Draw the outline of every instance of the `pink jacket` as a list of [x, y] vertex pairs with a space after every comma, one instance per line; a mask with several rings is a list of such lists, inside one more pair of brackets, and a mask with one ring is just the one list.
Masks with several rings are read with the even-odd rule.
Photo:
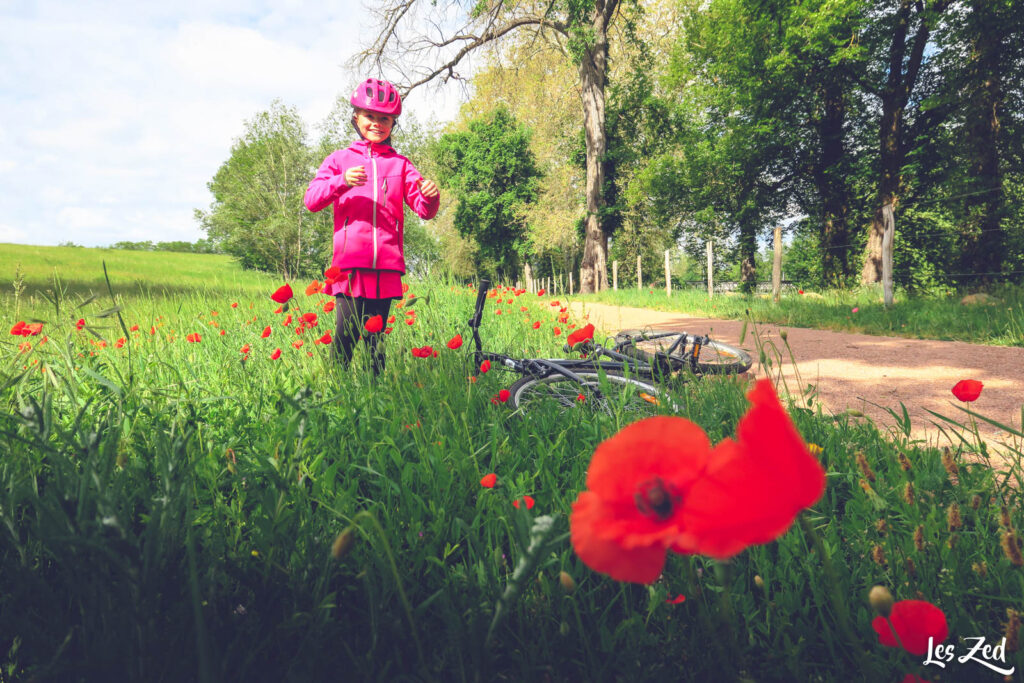
[[[334, 212], [333, 265], [343, 269], [369, 269], [405, 272], [403, 240], [403, 201], [423, 219], [433, 218], [439, 209], [440, 197], [425, 199], [418, 186], [421, 175], [409, 160], [387, 145], [357, 140], [346, 149], [335, 151], [325, 159], [305, 193], [304, 202], [308, 210], [317, 212], [332, 204]], [[349, 188], [343, 178], [346, 169], [361, 165], [365, 167], [367, 182], [360, 186]]]

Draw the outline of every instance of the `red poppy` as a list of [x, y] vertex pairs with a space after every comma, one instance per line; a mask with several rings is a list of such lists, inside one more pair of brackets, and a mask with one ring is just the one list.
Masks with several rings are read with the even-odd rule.
[[221, 329], [219, 333], [220, 336], [224, 336], [226, 334], [225, 330]]
[[387, 318], [387, 322], [388, 324], [392, 324], [394, 323], [396, 319], [394, 313]]
[[193, 333], [186, 336], [186, 340], [192, 343], [196, 343], [201, 341], [201, 335], [198, 333]]
[[977, 380], [971, 379], [966, 379], [958, 382], [952, 387], [952, 392], [957, 399], [963, 402], [972, 402], [978, 399], [983, 387], [983, 383]]
[[19, 321], [14, 324], [10, 330], [10, 334], [14, 336], [22, 336], [26, 323], [23, 321]]
[[297, 349], [299, 349], [304, 345], [304, 341], [300, 339], [292, 343], [292, 346]]
[[[535, 506], [535, 501], [530, 495], [526, 495], [522, 497], [523, 504], [524, 503], [527, 510], [531, 509]], [[520, 499], [513, 500], [513, 506], [518, 509], [520, 506]]]
[[554, 336], [558, 336], [561, 334], [561, 330], [559, 327], [555, 326], [553, 329]]
[[317, 280], [313, 280], [305, 289], [305, 295], [310, 296], [316, 294], [322, 291], [321, 283]]
[[586, 398], [582, 393], [579, 393], [576, 400], [581, 403], [585, 402]]
[[25, 324], [21, 332], [21, 336], [36, 336], [40, 334], [43, 327], [43, 323], [29, 323]]
[[665, 602], [668, 604], [679, 604], [683, 603], [686, 599], [685, 595], [681, 594], [674, 597], [667, 598]]
[[537, 293], [537, 296], [542, 296], [545, 294], [545, 290], [544, 289], [540, 289]]
[[272, 330], [271, 326], [267, 326], [264, 330], [262, 334], [262, 338], [268, 338], [271, 334]]
[[332, 337], [330, 333], [326, 333], [316, 340], [316, 343], [324, 344], [326, 345], [332, 343]]
[[76, 324], [76, 330], [80, 330], [84, 328], [86, 323], [84, 319], [79, 319]]
[[244, 344], [240, 349], [240, 353], [245, 354], [249, 354], [251, 349], [249, 344]]
[[282, 323], [283, 326], [289, 326], [291, 323], [293, 319], [291, 314], [290, 313], [286, 315], [286, 316]]
[[273, 360], [277, 360], [280, 357], [282, 352], [280, 348], [276, 348], [269, 357]]
[[804, 290], [801, 289], [797, 291], [799, 295], [803, 295], [804, 294]]
[[919, 656], [925, 654], [928, 650], [929, 638], [934, 638], [934, 643], [940, 643], [948, 637], [949, 633], [946, 617], [940, 608], [925, 601], [917, 600], [902, 600], [893, 604], [889, 619], [878, 615], [872, 622], [872, 626], [878, 635], [880, 644], [889, 647], [903, 647], [908, 653]]
[[412, 354], [416, 357], [423, 358], [427, 358], [437, 354], [430, 346], [425, 346], [421, 348], [412, 348], [411, 350]]
[[340, 268], [332, 265], [325, 270], [324, 273], [325, 278], [336, 281], [341, 278], [342, 272]]
[[410, 326], [414, 324], [415, 320], [415, 318], [414, 317], [410, 317], [405, 319], [406, 324], [410, 325]]
[[539, 321], [535, 321], [533, 324], [533, 329], [539, 329], [541, 325], [541, 324]]
[[236, 302], [232, 302], [231, 306], [232, 308], [236, 308], [238, 307], [238, 303]]
[[463, 342], [461, 334], [456, 334], [453, 338], [449, 340], [447, 344], [448, 348], [454, 350], [460, 348]]
[[280, 306], [274, 311], [275, 314], [279, 314], [283, 312], [283, 306], [284, 305]]
[[571, 347], [579, 343], [589, 341], [593, 339], [595, 329], [593, 324], [588, 324], [588, 325], [573, 332], [567, 338], [567, 343]]
[[[139, 330], [139, 324], [138, 326], [137, 324], [128, 329], [133, 332]], [[210, 322], [215, 326], [216, 326], [216, 323]]]
[[750, 545], [769, 542], [786, 531], [799, 511], [817, 501], [824, 491], [824, 469], [811, 454], [779, 402], [770, 380], [759, 381], [747, 395], [752, 404], [737, 426], [735, 439], [725, 439], [713, 448], [702, 428], [682, 417], [656, 416], [632, 423], [598, 446], [588, 469], [586, 488], [574, 503], [570, 521], [572, 543], [577, 554], [590, 567], [617, 580], [651, 584], [660, 575], [668, 550], [727, 559]]
[[279, 288], [271, 295], [271, 299], [276, 302], [282, 304], [293, 298], [293, 292], [289, 284], [285, 284]]
[[504, 403], [508, 401], [510, 397], [510, 392], [506, 389], [501, 389], [498, 393], [498, 397], [500, 402]]
[[525, 306], [521, 306], [521, 312], [527, 312], [528, 310], [529, 309]]
[[485, 373], [489, 371], [491, 364], [489, 360], [484, 360], [480, 366], [480, 372]]
[[334, 311], [335, 307], [335, 300], [329, 300], [323, 305], [323, 309], [324, 313], [329, 313]]
[[553, 307], [557, 307], [560, 306], [560, 302], [558, 301], [551, 301], [549, 305]]
[[150, 334], [153, 335], [157, 334], [156, 333], [156, 329], [155, 326], [151, 326], [150, 330]]
[[480, 486], [487, 488], [492, 488], [496, 485], [497, 477], [495, 473], [489, 473], [484, 476], [480, 481]]
[[126, 343], [126, 339], [123, 337], [119, 337], [115, 342], [115, 348], [119, 348], [117, 349], [123, 348], [124, 344]]
[[309, 326], [318, 326], [318, 317], [316, 313], [312, 312], [308, 312], [303, 314], [302, 314], [301, 318], [304, 323]]

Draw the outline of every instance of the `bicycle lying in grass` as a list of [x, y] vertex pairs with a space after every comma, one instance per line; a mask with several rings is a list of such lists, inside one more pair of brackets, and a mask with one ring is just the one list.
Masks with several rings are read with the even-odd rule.
[[469, 321], [475, 345], [474, 374], [485, 360], [523, 376], [509, 388], [510, 399], [515, 407], [525, 409], [532, 405], [551, 402], [564, 409], [583, 403], [596, 410], [610, 412], [616, 407], [631, 412], [655, 415], [662, 404], [672, 411], [678, 409], [663, 387], [667, 380], [709, 374], [739, 374], [749, 369], [753, 361], [746, 351], [711, 339], [676, 331], [664, 332], [628, 331], [617, 334], [613, 348], [608, 348], [589, 340], [563, 349], [581, 353], [582, 358], [518, 358], [483, 350], [479, 329], [490, 285], [489, 280], [480, 280], [473, 317]]

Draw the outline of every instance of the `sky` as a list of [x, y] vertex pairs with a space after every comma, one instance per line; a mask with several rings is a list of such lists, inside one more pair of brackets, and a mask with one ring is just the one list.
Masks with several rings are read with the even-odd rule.
[[[194, 209], [207, 209], [213, 198], [206, 187], [250, 119], [277, 98], [296, 109], [312, 132], [350, 83], [367, 76], [345, 66], [350, 57], [375, 35], [360, 1], [314, 2], [303, 0], [116, 0], [0, 0], [0, 242], [54, 246], [67, 241], [86, 246], [108, 246], [119, 241], [194, 241], [205, 236], [193, 217]], [[402, 107], [421, 121], [452, 119], [462, 98], [455, 89], [441, 94], [423, 89], [412, 92]]]

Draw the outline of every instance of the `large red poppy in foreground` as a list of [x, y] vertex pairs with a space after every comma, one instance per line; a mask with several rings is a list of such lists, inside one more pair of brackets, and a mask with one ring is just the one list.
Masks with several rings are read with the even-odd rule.
[[824, 469], [808, 450], [779, 401], [769, 380], [760, 380], [748, 395], [752, 405], [738, 425], [735, 439], [726, 439], [713, 447], [701, 427], [682, 417], [658, 416], [635, 422], [598, 446], [588, 469], [586, 488], [574, 503], [570, 521], [572, 546], [587, 566], [621, 581], [652, 583], [661, 573], [668, 550], [724, 558], [737, 554], [750, 545], [769, 542], [787, 531], [798, 512], [818, 501], [824, 490]]

